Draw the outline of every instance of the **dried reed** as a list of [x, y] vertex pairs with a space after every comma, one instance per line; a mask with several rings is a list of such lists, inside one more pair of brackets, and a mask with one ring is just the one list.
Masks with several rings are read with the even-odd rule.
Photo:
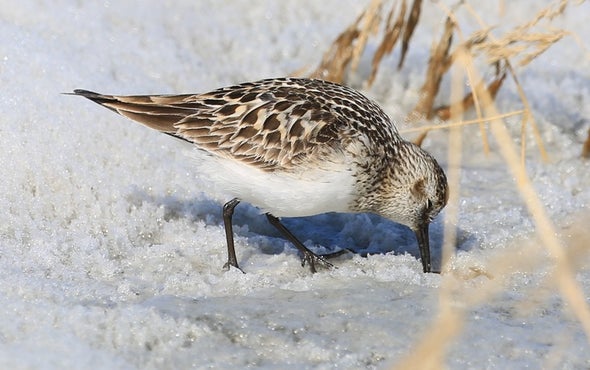
[[[456, 53], [463, 49], [469, 50], [476, 59], [482, 56], [495, 71], [495, 77], [487, 85], [483, 80], [475, 81], [467, 75], [471, 86], [478, 87], [486, 84], [491, 96], [495, 97], [508, 75], [516, 86], [525, 112], [523, 116], [521, 131], [521, 161], [524, 162], [526, 145], [526, 128], [530, 126], [542, 159], [547, 160], [548, 156], [535, 121], [530, 111], [524, 88], [520, 84], [513, 67], [513, 60], [518, 67], [524, 67], [569, 33], [563, 30], [553, 29], [544, 32], [538, 30], [540, 24], [549, 22], [564, 12], [570, 1], [561, 0], [554, 6], [550, 6], [535, 14], [530, 21], [516, 26], [496, 38], [492, 33], [494, 28], [486, 24], [469, 3], [465, 1], [459, 2], [456, 7], [465, 7], [479, 23], [482, 28], [464, 38], [454, 15], [455, 9], [449, 9], [439, 4], [447, 18], [441, 35], [431, 50], [423, 86], [420, 90], [420, 97], [413, 110], [406, 116], [406, 121], [414, 122], [435, 117], [447, 121], [450, 117], [450, 106], [456, 102], [434, 108], [435, 99], [439, 94], [442, 79], [456, 59]], [[402, 67], [414, 33], [418, 25], [423, 4], [422, 0], [414, 0], [408, 10], [408, 2], [404, 0], [391, 3], [388, 8], [385, 0], [373, 0], [355, 21], [337, 37], [330, 48], [324, 55], [320, 64], [309, 76], [344, 84], [347, 74], [356, 72], [360, 58], [370, 38], [375, 35], [381, 24], [382, 38], [373, 55], [370, 74], [365, 79], [368, 88], [374, 82], [385, 56], [391, 53], [397, 43], [401, 40], [401, 49], [398, 68]], [[464, 112], [474, 108], [480, 122], [484, 122], [475, 92], [471, 91], [460, 99]], [[490, 151], [485, 128], [482, 123], [480, 127], [484, 151]], [[460, 42], [453, 47], [454, 38], [458, 33]], [[381, 13], [388, 15], [381, 18]]]
[[[590, 214], [579, 215], [580, 223], [573, 228], [576, 234], [567, 244], [558, 237], [557, 228], [550, 219], [525, 170], [526, 127], [531, 127], [541, 155], [544, 160], [548, 157], [544, 148], [523, 87], [519, 81], [513, 65], [524, 67], [569, 33], [563, 30], [542, 31], [538, 28], [541, 23], [548, 25], [550, 21], [564, 12], [571, 1], [560, 0], [554, 5], [543, 9], [526, 22], [498, 36], [493, 35], [493, 27], [488, 26], [467, 1], [458, 2], [479, 22], [481, 29], [465, 37], [455, 17], [455, 9], [443, 9], [446, 20], [441, 34], [431, 50], [419, 101], [407, 118], [411, 121], [434, 118], [451, 122], [403, 130], [403, 132], [423, 132], [416, 141], [420, 144], [430, 130], [449, 129], [449, 166], [448, 175], [451, 193], [445, 217], [445, 241], [443, 247], [443, 272], [439, 297], [440, 309], [428, 331], [395, 368], [443, 368], [448, 348], [461, 333], [470, 310], [487, 303], [507, 288], [509, 279], [517, 272], [531, 272], [542, 267], [551, 266], [548, 276], [537, 289], [549, 289], [554, 285], [579, 321], [590, 343], [590, 310], [575, 275], [582, 266], [575, 261], [588, 260], [590, 236], [584, 221], [590, 218]], [[537, 236], [511, 245], [510, 252], [500, 251], [486, 261], [486, 267], [475, 266], [466, 271], [454, 270], [451, 259], [456, 239], [454, 232], [459, 212], [461, 153], [463, 140], [461, 128], [470, 124], [480, 124], [484, 150], [488, 151], [487, 128], [491, 132], [536, 227]], [[376, 22], [383, 22], [383, 36], [373, 56], [371, 72], [366, 80], [368, 88], [374, 82], [380, 66], [401, 38], [401, 52], [398, 68], [402, 66], [421, 14], [422, 1], [414, 1], [408, 15], [408, 7], [405, 0], [392, 4], [383, 20], [373, 12], [385, 12], [384, 0], [373, 0], [359, 18], [338, 37], [312, 76], [343, 83], [347, 73], [355, 72], [360, 56], [376, 26]], [[508, 77], [515, 85], [524, 109], [501, 114], [493, 102]], [[435, 99], [440, 92], [442, 77], [452, 70], [450, 104], [434, 108]], [[516, 115], [522, 116], [520, 153], [505, 125], [504, 119]], [[483, 59], [496, 71], [492, 81], [486, 83], [473, 62]], [[590, 158], [590, 130], [581, 155]], [[477, 119], [463, 121], [463, 113], [474, 108]], [[556, 351], [547, 363], [559, 363], [559, 355]], [[466, 94], [462, 91], [467, 79], [472, 90]], [[465, 285], [467, 279], [478, 279], [478, 285]], [[523, 260], [514, 259], [515, 253], [531, 257]]]

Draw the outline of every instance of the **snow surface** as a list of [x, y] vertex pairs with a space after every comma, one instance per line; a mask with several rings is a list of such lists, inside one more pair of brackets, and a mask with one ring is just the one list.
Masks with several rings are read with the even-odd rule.
[[[467, 128], [461, 188], [458, 250], [453, 259], [454, 274], [422, 274], [413, 235], [402, 227], [372, 215], [331, 214], [285, 221], [308, 245], [321, 252], [344, 247], [377, 254], [342, 256], [335, 263], [339, 268], [311, 275], [300, 263], [296, 250], [279, 236], [253, 206], [240, 205], [235, 212], [237, 254], [246, 275], [234, 270], [225, 273], [226, 248], [220, 213], [224, 196], [204, 193], [208, 185], [196, 181], [190, 162], [174, 140], [131, 122], [81, 98], [59, 94], [79, 88], [122, 94], [201, 92], [234, 83], [290, 74], [304, 66], [314, 67], [337, 34], [357, 17], [366, 2], [348, 1], [125, 1], [7, 0], [0, 6], [0, 179], [0, 369], [284, 368], [386, 368], [400, 361], [430, 331], [438, 310], [440, 285], [451, 279], [469, 294], [491, 278], [484, 275], [463, 279], [476, 266], [504, 284], [501, 291], [479, 305], [466, 307], [463, 331], [449, 345], [445, 365], [452, 369], [560, 368], [581, 369], [590, 367], [588, 339], [552, 284], [548, 258], [532, 271], [512, 271], [505, 281], [487, 263], [497, 253], [518, 260], [534, 257], [517, 252], [517, 246], [532, 238], [533, 224], [496, 149], [489, 157], [482, 154], [478, 127]], [[552, 219], [565, 235], [574, 222], [587, 222], [590, 199], [590, 162], [578, 158], [590, 121], [590, 59], [588, 50], [570, 36], [519, 73], [552, 160], [543, 164], [529, 134], [528, 171]], [[398, 52], [386, 59], [376, 83], [366, 94], [379, 101], [393, 118], [400, 121], [416, 102], [430, 45], [442, 25], [440, 9], [428, 2], [405, 66], [399, 73], [395, 68]], [[548, 2], [504, 1], [505, 13], [499, 14], [499, 2], [478, 2], [480, 14], [500, 28], [526, 20]], [[590, 34], [590, 3], [569, 8], [553, 25], [576, 32], [583, 44]], [[432, 133], [424, 144], [446, 167], [446, 134]], [[521, 109], [513, 83], [507, 83], [497, 100], [501, 111]], [[441, 248], [443, 213], [431, 227], [433, 249]], [[358, 74], [350, 78], [354, 87], [368, 72], [371, 57], [365, 56]], [[590, 274], [584, 269], [576, 275], [586, 294], [590, 293]], [[519, 118], [508, 119], [514, 137], [519, 137]]]

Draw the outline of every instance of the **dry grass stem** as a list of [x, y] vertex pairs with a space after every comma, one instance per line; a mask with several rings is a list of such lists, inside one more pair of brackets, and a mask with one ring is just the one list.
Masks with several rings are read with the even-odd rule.
[[391, 52], [397, 41], [401, 33], [404, 21], [406, 10], [406, 2], [401, 0], [400, 10], [397, 18], [393, 21], [395, 6], [392, 7], [389, 13], [383, 38], [373, 57], [371, 74], [367, 80], [367, 86], [370, 87], [374, 81], [380, 64], [383, 57]]
[[372, 0], [368, 7], [363, 11], [356, 21], [340, 34], [332, 44], [329, 50], [325, 53], [319, 66], [308, 76], [312, 78], [317, 78], [338, 83], [343, 83], [349, 65], [352, 71], [356, 70], [361, 56], [365, 48], [369, 37], [377, 32], [379, 25], [382, 0]]
[[[535, 26], [543, 19], [547, 18], [551, 19], [562, 13], [568, 1], [561, 1], [556, 9], [549, 7], [537, 13], [533, 20], [517, 27], [503, 35], [500, 39], [496, 39], [491, 33], [492, 27], [486, 25], [468, 3], [463, 4], [479, 22], [482, 29], [473, 33], [451, 52], [450, 61], [441, 58], [441, 49], [451, 46], [445, 44], [448, 28], [443, 33], [443, 37], [432, 53], [424, 84], [421, 90], [422, 96], [413, 111], [406, 119], [412, 121], [423, 117], [430, 118], [435, 116], [445, 120], [450, 118], [450, 104], [439, 108], [433, 108], [432, 105], [440, 87], [440, 80], [448, 68], [448, 64], [455, 63], [456, 59], [456, 53], [464, 48], [477, 55], [484, 55], [489, 64], [496, 65], [496, 79], [488, 86], [488, 90], [494, 99], [506, 77], [505, 68], [509, 71], [511, 77], [516, 84], [520, 99], [526, 110], [530, 110], [524, 90], [518, 80], [510, 62], [510, 58], [518, 58], [518, 65], [523, 66], [529, 63], [566, 35], [567, 31], [559, 30], [554, 30], [550, 33], [532, 32], [531, 27]], [[548, 157], [533, 117], [528, 112], [522, 122], [521, 135], [521, 160], [524, 164], [526, 149], [526, 127], [530, 124], [535, 139], [543, 160], [546, 161]], [[465, 110], [474, 106], [478, 118], [481, 118], [481, 110], [475, 96], [472, 92], [463, 98], [463, 106]], [[487, 136], [482, 125], [481, 132], [484, 152], [488, 152]], [[454, 19], [453, 10], [445, 9], [449, 19]], [[455, 29], [461, 36], [461, 31], [455, 20]], [[475, 86], [473, 78], [468, 74], [468, 78], [472, 86]], [[438, 67], [430, 66], [432, 62], [442, 64]], [[498, 73], [500, 63], [506, 66]]]
[[464, 309], [461, 307], [446, 307], [440, 310], [434, 322], [432, 323], [427, 335], [413, 348], [412, 352], [392, 368], [402, 370], [427, 369], [439, 369], [444, 368], [443, 363], [444, 363], [446, 346], [443, 344], [450, 344], [448, 339], [454, 337], [460, 333], [465, 322], [464, 318]]
[[583, 146], [582, 153], [582, 157], [585, 158], [590, 158], [590, 128], [588, 131], [588, 136]]
[[406, 120], [411, 121], [425, 117], [429, 119], [432, 117], [432, 108], [436, 96], [439, 90], [443, 75], [446, 73], [450, 65], [449, 49], [450, 49], [453, 37], [453, 30], [455, 23], [447, 16], [442, 36], [436, 46], [432, 49], [430, 58], [428, 65], [425, 82], [421, 89], [421, 97], [416, 106], [410, 115]]
[[517, 89], [519, 96], [524, 107], [524, 114], [521, 127], [521, 165], [525, 166], [526, 150], [526, 128], [529, 123], [533, 131], [533, 135], [537, 144], [541, 157], [544, 162], [548, 162], [549, 158], [547, 153], [536, 122], [531, 112], [532, 112], [531, 108], [522, 86], [519, 82], [519, 80], [510, 63], [507, 61], [506, 66], [508, 71], [509, 71]]
[[421, 147], [425, 138], [426, 138], [428, 132], [427, 128], [426, 130], [424, 130], [419, 134], [417, 138], [414, 139], [414, 144]]
[[[430, 119], [436, 117], [446, 120], [450, 117], [449, 107], [457, 102], [453, 102], [438, 108], [432, 108], [439, 91], [442, 79], [456, 59], [456, 54], [462, 49], [470, 50], [476, 56], [482, 56], [493, 66], [504, 65], [517, 86], [520, 98], [526, 110], [530, 108], [523, 90], [518, 81], [510, 60], [516, 59], [516, 66], [525, 66], [569, 33], [567, 31], [553, 29], [546, 33], [534, 29], [542, 20], [550, 21], [562, 13], [569, 4], [569, 0], [561, 0], [556, 4], [541, 10], [529, 21], [513, 28], [496, 39], [492, 34], [493, 28], [487, 25], [468, 2], [459, 1], [452, 10], [439, 3], [437, 5], [442, 8], [447, 16], [443, 32], [437, 44], [432, 48], [424, 82], [420, 92], [420, 98], [412, 112], [406, 117], [406, 121], [414, 122], [423, 118]], [[343, 84], [347, 72], [356, 71], [362, 55], [371, 36], [377, 32], [380, 23], [384, 22], [382, 39], [373, 55], [370, 75], [365, 79], [368, 87], [373, 84], [384, 57], [390, 53], [401, 38], [401, 53], [398, 68], [403, 65], [411, 39], [419, 20], [423, 4], [422, 0], [414, 0], [409, 11], [406, 0], [392, 3], [384, 20], [379, 14], [386, 11], [383, 0], [372, 0], [355, 22], [339, 35], [330, 48], [324, 55], [319, 67], [309, 76]], [[477, 21], [481, 27], [466, 38], [462, 37], [461, 30], [453, 12], [459, 7], [465, 7]], [[528, 113], [523, 121], [521, 157], [524, 162], [526, 126], [531, 125], [536, 142], [543, 159], [547, 161], [547, 155], [534, 120]], [[470, 93], [462, 98], [463, 109], [467, 110], [473, 107], [476, 111], [477, 117], [481, 119], [481, 110], [474, 94]], [[506, 75], [503, 69], [487, 87], [493, 98], [503, 85]], [[482, 125], [481, 129], [484, 152], [488, 151], [487, 135]], [[453, 37], [456, 31], [464, 41], [452, 48]], [[472, 87], [482, 82], [477, 82], [467, 75]], [[504, 6], [500, 3], [500, 13]]]
[[[521, 132], [521, 162], [524, 166], [526, 155], [526, 126], [530, 123], [533, 133], [536, 142], [543, 161], [548, 162], [548, 156], [535, 120], [531, 113], [530, 105], [523, 88], [509, 59], [504, 59], [504, 64], [506, 69], [509, 73], [516, 86], [519, 97], [525, 109], [525, 114], [522, 121]], [[546, 15], [552, 19], [556, 16], [562, 13], [565, 9], [565, 4], [568, 1], [561, 1], [556, 11], [552, 11], [550, 6], [538, 12], [532, 21], [518, 27], [518, 29], [525, 30], [535, 25]], [[491, 29], [467, 2], [464, 6], [477, 21], [482, 29]], [[490, 34], [489, 38], [493, 44], [495, 41], [494, 36]], [[529, 57], [528, 62], [532, 61]], [[512, 34], [518, 34], [514, 32]]]
[[352, 50], [351, 70], [356, 71], [361, 56], [365, 48], [370, 35], [376, 34], [379, 28], [382, 0], [372, 0], [368, 8], [365, 12], [363, 27], [358, 34], [358, 38]]
[[[538, 270], [547, 262], [547, 256], [539, 250], [542, 246], [538, 239], [526, 237], [512, 243], [508, 248], [511, 252], [499, 251], [492, 254], [486, 262], [486, 267], [471, 267], [467, 271], [450, 268], [444, 272], [440, 288], [446, 290], [446, 299], [450, 300], [441, 309], [423, 337], [406, 357], [396, 364], [395, 369], [444, 368], [443, 348], [459, 335], [466, 322], [466, 316], [469, 311], [483, 304], [493, 303], [493, 298], [505, 291], [515, 273], [531, 273]], [[590, 241], [590, 234], [584, 222], [590, 215], [586, 213], [576, 216], [577, 221], [571, 228], [571, 236], [566, 256], [569, 261], [577, 261], [581, 266], [588, 261], [590, 251], [587, 246]], [[543, 301], [547, 301], [555, 290], [557, 270], [552, 272], [540, 284], [529, 285], [529, 292], [522, 292], [523, 296], [531, 297], [528, 301], [515, 302], [514, 308], [523, 315], [528, 314]], [[560, 354], [557, 350], [549, 360], [560, 362]], [[471, 280], [472, 284], [465, 284], [465, 280]], [[527, 258], [517, 258], [513, 256], [527, 256]]]
[[[372, 0], [357, 20], [338, 36], [330, 48], [324, 55], [319, 67], [309, 75], [313, 78], [320, 78], [335, 82], [342, 83], [349, 66], [352, 73], [356, 70], [370, 37], [376, 34], [382, 21], [381, 14], [383, 10], [383, 0]], [[422, 0], [414, 0], [407, 18], [407, 0], [400, 0], [399, 8], [396, 16], [397, 3], [393, 2], [389, 11], [386, 22], [383, 28], [383, 38], [373, 56], [371, 75], [366, 80], [368, 86], [372, 85], [383, 57], [391, 53], [397, 42], [401, 39], [402, 49], [398, 69], [402, 66], [409, 47], [410, 41], [420, 17], [422, 4]]]
[[570, 1], [568, 0], [561, 0], [557, 3], [549, 6], [543, 9], [536, 14], [529, 22], [522, 25], [521, 28], [526, 29], [531, 28], [536, 25], [542, 20], [552, 20], [556, 17], [562, 14], [565, 10]]
[[322, 79], [338, 83], [342, 83], [343, 82], [346, 69], [352, 58], [353, 52], [353, 42], [359, 35], [358, 25], [364, 15], [364, 13], [357, 19], [355, 23], [350, 26], [343, 32], [339, 35], [330, 48], [324, 55], [322, 61], [316, 70], [311, 73], [309, 77]]
[[[412, 352], [397, 365], [395, 369], [435, 369], [440, 368], [444, 361], [448, 347], [461, 332], [465, 322], [465, 310], [455, 304], [454, 296], [456, 291], [456, 285], [447, 279], [441, 285], [439, 292], [439, 312], [427, 335], [414, 347]], [[459, 200], [462, 154], [462, 131], [458, 125], [450, 130], [448, 146], [454, 150], [448, 150], [448, 164], [447, 175], [449, 186], [449, 201], [445, 211], [442, 271], [447, 270], [448, 262], [455, 251], [456, 239], [456, 228], [459, 212]], [[456, 64], [452, 76], [451, 98], [455, 101], [460, 101], [460, 97], [464, 94], [463, 84], [465, 69]], [[463, 114], [463, 105], [459, 103], [451, 106], [451, 121], [460, 121]], [[466, 56], [459, 53], [457, 58], [464, 64]], [[468, 53], [465, 49], [462, 53]]]
[[[405, 120], [410, 122], [437, 117], [443, 120], [450, 119], [450, 107], [458, 102], [452, 101], [445, 105], [434, 108], [434, 102], [439, 93], [442, 79], [457, 59], [457, 55], [464, 49], [469, 51], [476, 57], [482, 57], [492, 66], [496, 67], [496, 77], [486, 88], [494, 99], [508, 76], [513, 80], [525, 110], [530, 111], [525, 93], [516, 76], [510, 60], [516, 60], [516, 65], [520, 67], [528, 64], [569, 33], [563, 30], [540, 31], [535, 29], [543, 20], [550, 20], [563, 13], [570, 1], [562, 0], [556, 5], [548, 7], [540, 11], [528, 22], [517, 26], [497, 37], [492, 34], [494, 28], [486, 24], [468, 2], [460, 1], [452, 10], [439, 3], [447, 16], [443, 30], [438, 42], [432, 48], [423, 85], [420, 90], [420, 97], [414, 108]], [[343, 84], [347, 72], [356, 71], [362, 55], [370, 38], [378, 30], [380, 23], [384, 23], [382, 39], [373, 55], [370, 74], [366, 79], [366, 86], [370, 87], [374, 82], [380, 66], [385, 56], [391, 53], [396, 44], [401, 40], [401, 52], [398, 68], [402, 66], [421, 14], [423, 4], [422, 0], [414, 0], [409, 11], [406, 0], [392, 3], [386, 17], [382, 18], [380, 14], [386, 11], [384, 0], [372, 0], [356, 21], [341, 33], [324, 56], [320, 65], [310, 76]], [[548, 157], [535, 121], [530, 113], [525, 113], [521, 130], [521, 160], [524, 164], [526, 148], [526, 127], [530, 126], [542, 158], [546, 161]], [[482, 27], [466, 37], [463, 36], [454, 12], [459, 7], [465, 7]], [[460, 98], [464, 112], [474, 107], [478, 118], [482, 118], [481, 107], [473, 91]], [[482, 147], [485, 153], [489, 153], [489, 146], [485, 129], [481, 124]], [[484, 83], [473, 79], [467, 70], [467, 78], [474, 89]], [[454, 33], [459, 33], [461, 42], [453, 47]]]
[[[487, 90], [488, 90], [492, 97], [495, 97], [501, 86], [506, 76], [506, 72], [503, 72], [498, 76], [487, 86]], [[432, 115], [439, 118], [443, 120], [447, 120], [451, 118], [451, 107], [447, 105], [439, 107], [435, 108], [434, 107]], [[463, 110], [467, 110], [474, 106], [474, 102], [476, 101], [476, 95], [472, 92], [467, 93], [460, 102], [463, 108]], [[482, 117], [479, 113], [477, 117]], [[483, 81], [478, 84], [482, 85]]]
[[[553, 268], [543, 285], [544, 293], [550, 295], [553, 291], [550, 286], [555, 284], [567, 306], [579, 320], [590, 341], [590, 310], [586, 302], [582, 289], [575, 276], [576, 267], [572, 260], [580, 261], [581, 257], [588, 258], [587, 242], [590, 238], [584, 224], [581, 229], [585, 232], [586, 238], [577, 238], [577, 248], [566, 249], [563, 241], [558, 238], [556, 231], [527, 174], [523, 163], [524, 150], [519, 157], [517, 149], [502, 119], [504, 115], [499, 114], [493, 102], [494, 96], [506, 76], [505, 72], [487, 88], [481, 83], [473, 84], [473, 106], [482, 108], [481, 115], [478, 111], [478, 121], [491, 121], [490, 129], [510, 171], [516, 180], [517, 187], [535, 224], [539, 241], [530, 241], [510, 249], [510, 254], [497, 252], [499, 256], [490, 265], [494, 270], [493, 276], [499, 276], [495, 279], [488, 279], [471, 294], [467, 293], [465, 284], [448, 274], [444, 274], [441, 286], [441, 306], [437, 317], [428, 329], [428, 333], [395, 368], [440, 368], [444, 366], [446, 348], [460, 333], [462, 327], [465, 323], [465, 314], [476, 305], [488, 302], [497, 294], [505, 290], [511, 276], [516, 272], [533, 271], [546, 262], [545, 254], [538, 249], [544, 247], [549, 253]], [[465, 68], [469, 81], [482, 81], [473, 64], [473, 47], [458, 48], [455, 60]], [[523, 114], [523, 133], [527, 122], [532, 122], [531, 111], [521, 86], [509, 61], [505, 59], [506, 67], [515, 81], [525, 107], [519, 114]], [[460, 112], [467, 105], [464, 98], [462, 103], [451, 105], [448, 110], [450, 120], [456, 118], [452, 108], [458, 107]], [[451, 184], [453, 166], [451, 153], [449, 159], [449, 183]], [[560, 351], [556, 351], [550, 360], [559, 364]], [[514, 253], [533, 257], [522, 260], [514, 259]], [[541, 48], [537, 48], [534, 52], [527, 55], [535, 58]], [[524, 64], [530, 62], [531, 58], [526, 56], [520, 61]], [[530, 305], [538, 305], [539, 300], [529, 302]], [[451, 101], [457, 101], [458, 97], [454, 93]], [[451, 123], [448, 127], [456, 127], [461, 124]], [[590, 152], [590, 131], [587, 143]], [[483, 276], [492, 276], [484, 269]], [[449, 144], [452, 152], [458, 150]], [[480, 42], [473, 44], [478, 46], [484, 43]], [[456, 90], [454, 79], [452, 87]], [[526, 305], [520, 304], [522, 310]], [[560, 6], [562, 12], [564, 2]], [[586, 214], [582, 219], [588, 219]]]
[[525, 111], [523, 110], [520, 110], [501, 114], [495, 117], [480, 118], [476, 119], [440, 124], [424, 126], [413, 128], [400, 130], [400, 132], [404, 134], [407, 133], [418, 132], [423, 131], [438, 130], [450, 128], [459, 127], [475, 124], [488, 123], [493, 120], [506, 118], [518, 115], [522, 115]]
[[497, 62], [518, 57], [521, 57], [516, 64], [519, 66], [524, 66], [528, 64], [555, 43], [556, 43], [569, 33], [562, 30], [555, 30], [549, 33], [525, 33], [528, 31], [519, 27], [518, 28], [503, 35], [502, 39], [494, 39], [490, 37], [483, 41], [474, 45], [474, 51], [483, 53], [486, 57], [489, 64], [493, 64]]
[[[440, 310], [428, 333], [398, 365], [402, 368], [437, 368], [444, 364], [447, 348], [460, 333], [465, 322], [465, 313], [476, 305], [486, 302], [504, 290], [512, 274], [517, 271], [531, 271], [548, 262], [539, 248], [544, 247], [550, 256], [553, 268], [547, 281], [554, 281], [564, 300], [579, 320], [586, 334], [590, 340], [590, 312], [579, 284], [575, 278], [575, 267], [556, 231], [525, 170], [526, 137], [527, 127], [531, 128], [543, 161], [548, 159], [526, 95], [513, 66], [524, 67], [569, 33], [563, 30], [540, 29], [541, 22], [548, 22], [564, 12], [569, 0], [562, 0], [536, 13], [528, 22], [511, 28], [498, 36], [492, 33], [496, 30], [485, 23], [467, 2], [461, 0], [455, 7], [465, 7], [479, 23], [480, 29], [465, 37], [453, 10], [436, 3], [445, 10], [446, 20], [441, 34], [431, 49], [424, 82], [420, 90], [420, 97], [414, 109], [406, 119], [412, 121], [435, 117], [451, 123], [402, 130], [402, 133], [422, 131], [415, 141], [419, 146], [430, 130], [449, 129], [448, 179], [450, 186], [450, 202], [445, 213], [445, 240], [443, 246], [443, 278], [440, 291]], [[489, 131], [493, 136], [535, 225], [539, 241], [513, 247], [510, 254], [500, 253], [498, 258], [492, 259], [489, 267], [475, 267], [462, 275], [447, 264], [452, 255], [451, 251], [456, 242], [455, 228], [458, 217], [458, 207], [462, 144], [462, 126], [479, 123], [485, 152], [488, 148], [487, 137]], [[366, 80], [369, 87], [373, 83], [385, 56], [391, 53], [397, 43], [401, 41], [401, 54], [398, 67], [403, 65], [422, 10], [423, 1], [415, 0], [409, 9], [406, 0], [400, 0], [386, 9], [384, 1], [373, 0], [357, 20], [340, 35], [325, 55], [320, 66], [312, 76], [343, 83], [347, 71], [355, 71], [368, 42], [380, 23], [384, 23], [382, 38], [373, 56], [370, 74]], [[507, 113], [500, 114], [494, 104], [497, 93], [506, 83], [507, 76], [515, 84], [523, 109]], [[452, 69], [451, 81], [451, 95], [449, 103], [435, 108], [434, 103], [440, 91], [442, 79]], [[514, 115], [521, 115], [520, 153], [503, 120]], [[493, 81], [486, 83], [475, 66], [475, 59], [485, 62], [496, 71]], [[471, 294], [465, 294], [464, 279], [482, 279], [486, 280]], [[463, 113], [474, 108], [477, 119], [462, 122]], [[583, 157], [590, 157], [590, 131], [582, 152]], [[514, 250], [532, 257], [522, 260], [513, 259]], [[464, 95], [463, 87], [467, 81], [472, 90]], [[384, 19], [375, 13], [386, 12]], [[454, 44], [456, 34], [459, 42]]]
[[412, 36], [419, 19], [420, 18], [422, 2], [421, 0], [414, 0], [411, 11], [403, 31], [401, 51], [400, 59], [398, 65], [398, 69], [401, 69], [402, 66], [409, 47], [409, 42]]
[[[506, 127], [501, 120], [494, 120], [494, 124], [489, 126], [512, 174], [516, 179], [516, 185], [522, 197], [535, 224], [537, 233], [541, 241], [554, 260], [555, 268], [553, 274], [563, 298], [567, 302], [582, 325], [588, 339], [590, 340], [590, 310], [586, 302], [585, 297], [580, 285], [575, 276], [575, 272], [570, 264], [563, 244], [557, 236], [558, 234], [528, 176], [525, 168], [521, 163], [514, 144]], [[484, 89], [478, 89], [477, 93], [482, 100], [486, 115], [498, 116], [498, 112], [489, 93]], [[478, 73], [474, 70], [474, 74]]]

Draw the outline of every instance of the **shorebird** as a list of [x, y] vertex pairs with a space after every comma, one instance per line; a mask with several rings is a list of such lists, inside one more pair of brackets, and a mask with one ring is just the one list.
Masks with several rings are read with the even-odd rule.
[[316, 262], [331, 266], [324, 256], [315, 254], [301, 243], [281, 222], [278, 217], [300, 217], [330, 212], [373, 213], [407, 226], [415, 232], [424, 272], [432, 272], [428, 231], [430, 223], [448, 201], [447, 181], [443, 170], [432, 156], [418, 146], [403, 139], [390, 119], [378, 105], [357, 91], [341, 85], [315, 79], [275, 78], [231, 86], [200, 94], [122, 96], [108, 95], [77, 89], [73, 94], [85, 97], [113, 111], [154, 129], [192, 144], [192, 161], [199, 175], [233, 198], [222, 206], [228, 253], [227, 269], [231, 266], [240, 269], [235, 252], [232, 225], [233, 210], [242, 200], [262, 209], [271, 224], [302, 253], [302, 265], [309, 264], [312, 272], [316, 271]]

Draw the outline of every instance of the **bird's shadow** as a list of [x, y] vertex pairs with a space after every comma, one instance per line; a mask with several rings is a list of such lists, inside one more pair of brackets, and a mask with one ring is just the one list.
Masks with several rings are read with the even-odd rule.
[[[409, 254], [420, 260], [420, 255], [414, 233], [409, 228], [374, 214], [328, 213], [307, 217], [281, 218], [281, 222], [301, 241], [317, 254], [327, 254], [345, 249], [361, 256], [390, 253], [399, 254]], [[164, 217], [166, 221], [182, 218], [186, 218], [194, 222], [201, 221], [209, 225], [222, 225], [222, 204], [206, 197], [201, 197], [188, 201], [172, 195], [154, 196], [141, 189], [135, 189], [126, 198], [137, 207], [145, 202], [164, 208]], [[234, 232], [237, 236], [244, 237], [258, 245], [263, 253], [270, 254], [282, 253], [286, 244], [280, 233], [270, 224], [259, 209], [243, 201], [235, 210], [233, 218]], [[441, 260], [443, 240], [443, 219], [440, 215], [430, 226], [430, 244], [432, 264], [435, 270], [439, 270]], [[475, 235], [464, 232], [457, 227], [457, 243], [456, 250], [469, 250], [479, 243]]]

